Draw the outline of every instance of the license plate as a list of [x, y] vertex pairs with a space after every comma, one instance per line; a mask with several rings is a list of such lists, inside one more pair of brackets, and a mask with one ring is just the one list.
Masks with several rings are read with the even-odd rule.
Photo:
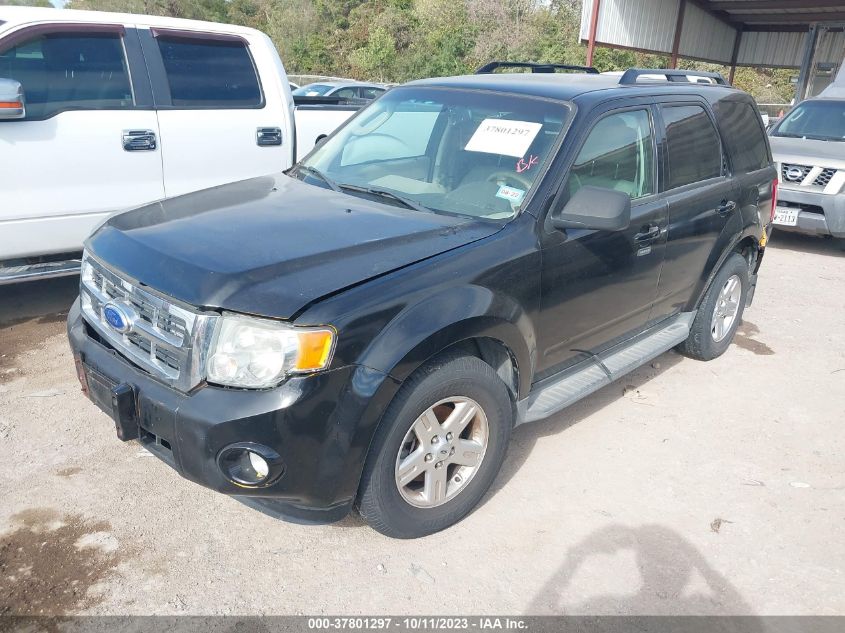
[[86, 380], [89, 390], [89, 396], [96, 405], [113, 418], [112, 391], [116, 384], [98, 372], [87, 366], [84, 367]]
[[777, 207], [773, 222], [776, 224], [788, 226], [796, 226], [800, 209], [787, 207]]
[[123, 441], [139, 438], [139, 431], [137, 416], [137, 407], [134, 389], [125, 383], [118, 384], [86, 365], [84, 369], [90, 398], [96, 405], [113, 419], [118, 437]]

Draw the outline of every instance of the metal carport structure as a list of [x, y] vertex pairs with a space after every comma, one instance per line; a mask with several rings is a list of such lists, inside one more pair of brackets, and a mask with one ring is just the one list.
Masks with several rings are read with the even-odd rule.
[[587, 64], [591, 64], [596, 44], [670, 56], [670, 67], [676, 68], [679, 57], [731, 66], [731, 80], [738, 66], [781, 68], [797, 68], [799, 72], [796, 94], [798, 99], [805, 98], [818, 67], [828, 71], [832, 77], [843, 64], [845, 56], [845, 0], [583, 0], [580, 38], [588, 45]]

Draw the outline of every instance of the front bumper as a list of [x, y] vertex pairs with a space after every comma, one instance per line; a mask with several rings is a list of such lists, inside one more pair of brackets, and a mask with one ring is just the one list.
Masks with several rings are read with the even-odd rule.
[[[342, 519], [351, 509], [371, 436], [385, 403], [383, 392], [394, 393], [394, 388], [382, 389], [383, 384], [395, 382], [385, 374], [362, 366], [348, 366], [305, 377], [291, 378], [275, 389], [257, 391], [222, 388], [204, 385], [187, 394], [166, 386], [100, 342], [81, 316], [78, 299], [68, 315], [68, 334], [71, 347], [79, 365], [116, 384], [130, 385], [135, 394], [132, 419], [137, 422], [140, 441], [187, 479], [236, 498], [268, 514], [295, 521], [323, 523]], [[217, 465], [217, 455], [225, 447], [238, 442], [252, 442], [272, 448], [281, 456], [283, 471], [280, 477], [267, 487], [243, 487], [229, 481]], [[115, 418], [114, 410], [92, 398], [108, 414]]]
[[774, 225], [779, 230], [797, 232], [814, 235], [830, 235], [834, 237], [845, 238], [845, 193], [832, 194], [788, 188], [781, 184], [778, 194], [778, 205], [800, 207], [804, 210], [799, 212], [796, 226]]

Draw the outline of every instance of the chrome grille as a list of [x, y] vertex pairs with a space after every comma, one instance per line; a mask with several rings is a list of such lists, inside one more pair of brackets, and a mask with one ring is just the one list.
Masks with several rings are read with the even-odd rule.
[[[123, 356], [152, 375], [181, 390], [188, 391], [199, 383], [204, 375], [204, 351], [213, 332], [216, 315], [202, 313], [178, 305], [164, 297], [142, 288], [123, 278], [86, 253], [83, 258], [80, 287], [81, 305], [86, 321]], [[128, 330], [124, 332], [115, 329], [105, 318], [103, 310], [108, 303], [132, 314]]]
[[[783, 163], [781, 169], [781, 173], [782, 181], [795, 184], [800, 184], [808, 175], [812, 168], [812, 166], [793, 164], [789, 164]], [[800, 172], [800, 177], [796, 177], [797, 172]]]
[[826, 168], [819, 166], [812, 166], [796, 164], [783, 163], [781, 166], [781, 182], [786, 185], [799, 186], [811, 186], [823, 188], [827, 187], [840, 171], [835, 168]]
[[829, 168], [825, 168], [816, 178], [813, 184], [819, 186], [826, 187], [830, 182], [833, 177], [836, 173], [836, 169]]

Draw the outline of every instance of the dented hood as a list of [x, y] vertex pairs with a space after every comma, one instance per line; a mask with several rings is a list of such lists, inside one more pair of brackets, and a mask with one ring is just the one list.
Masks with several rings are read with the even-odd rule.
[[86, 245], [93, 254], [115, 270], [158, 291], [192, 305], [288, 319], [316, 300], [367, 280], [496, 233], [501, 224], [401, 208], [310, 185], [284, 175], [247, 180], [179, 197], [114, 216], [90, 237]]

